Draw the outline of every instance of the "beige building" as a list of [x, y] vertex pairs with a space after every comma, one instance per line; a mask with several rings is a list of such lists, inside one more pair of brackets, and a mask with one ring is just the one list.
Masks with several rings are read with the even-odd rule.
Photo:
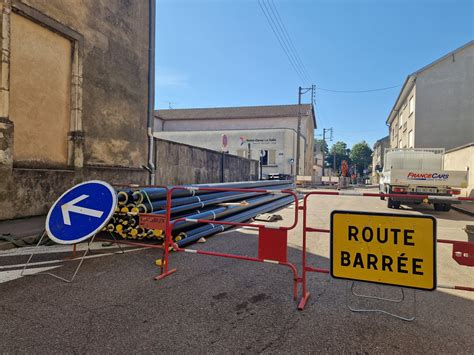
[[408, 76], [386, 121], [389, 128], [390, 144], [391, 148], [444, 148], [448, 150], [470, 143], [474, 141], [474, 40], [462, 46]]
[[149, 72], [149, 54], [154, 54], [154, 1], [87, 0], [77, 1], [51, 0], [0, 0], [0, 41], [2, 58], [0, 72], [0, 220], [11, 218], [43, 214], [59, 195], [77, 182], [90, 179], [102, 179], [111, 182], [146, 182], [147, 174], [141, 166], [147, 164], [147, 117], [149, 109]]
[[[263, 174], [280, 173], [292, 175], [296, 174], [298, 114], [301, 114], [301, 126], [299, 175], [314, 175], [313, 168], [314, 162], [313, 157], [314, 131], [316, 127], [316, 121], [313, 106], [309, 104], [300, 105], [292, 105], [240, 107], [193, 109], [172, 109], [155, 111], [155, 137], [163, 139], [215, 150], [224, 150], [232, 154], [259, 160], [262, 153], [263, 169]], [[222, 147], [223, 135], [227, 143], [226, 147]]]
[[372, 160], [372, 183], [378, 183], [378, 176], [377, 171], [382, 170], [384, 163], [384, 157], [385, 149], [390, 147], [390, 136], [385, 137], [380, 139], [376, 141], [373, 147]]
[[319, 181], [322, 176], [323, 176], [324, 166], [324, 162], [325, 158], [324, 153], [322, 149], [321, 143], [315, 142], [314, 147], [314, 164], [313, 168], [315, 177]]

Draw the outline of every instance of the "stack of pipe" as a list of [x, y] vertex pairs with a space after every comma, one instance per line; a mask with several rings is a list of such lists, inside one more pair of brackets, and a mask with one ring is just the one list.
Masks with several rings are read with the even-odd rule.
[[[171, 204], [171, 218], [172, 222], [179, 218], [199, 219], [240, 222], [251, 219], [260, 213], [266, 213], [294, 202], [293, 197], [278, 191], [295, 188], [290, 180], [274, 180], [272, 181], [262, 181], [192, 185], [184, 186], [190, 189], [173, 190]], [[139, 213], [166, 214], [166, 188], [139, 188], [137, 189], [124, 189], [117, 192], [118, 205], [115, 213], [105, 229], [124, 238], [133, 239], [152, 239], [163, 241], [165, 236], [164, 231], [146, 229], [139, 226]], [[200, 224], [188, 221], [179, 221], [174, 224], [172, 231], [173, 238], [181, 247], [201, 238], [229, 228], [231, 226], [204, 224]], [[192, 188], [224, 188], [247, 189], [265, 189], [266, 193], [258, 192], [211, 191]]]

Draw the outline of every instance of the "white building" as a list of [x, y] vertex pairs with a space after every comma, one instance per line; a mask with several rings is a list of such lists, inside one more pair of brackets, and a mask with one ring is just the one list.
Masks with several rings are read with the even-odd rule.
[[386, 122], [390, 129], [390, 147], [395, 148], [444, 148], [448, 150], [474, 142], [474, 41], [470, 41], [463, 46], [449, 53], [408, 76], [390, 113]]
[[311, 104], [299, 105], [263, 106], [220, 108], [155, 110], [155, 137], [219, 151], [223, 150], [232, 154], [259, 160], [262, 153], [263, 174], [278, 173], [293, 175], [296, 173], [298, 116], [301, 116], [300, 137], [300, 148], [299, 175], [313, 175], [313, 157], [314, 131], [316, 127], [315, 113]]

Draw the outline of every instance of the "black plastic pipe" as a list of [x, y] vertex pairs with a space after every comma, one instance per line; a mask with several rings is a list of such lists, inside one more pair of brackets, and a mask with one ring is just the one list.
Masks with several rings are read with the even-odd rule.
[[[243, 182], [223, 183], [205, 184], [187, 185], [183, 185], [183, 187], [219, 188], [261, 188], [267, 186], [287, 185], [293, 183], [289, 180], [270, 180], [266, 181], [257, 181]], [[162, 188], [143, 188], [133, 193], [133, 198], [138, 204], [148, 200], [153, 201], [166, 198], [166, 189]], [[172, 197], [181, 197], [198, 195], [212, 193], [212, 191], [194, 190], [180, 190], [173, 190]]]
[[[291, 203], [295, 200], [292, 195], [278, 200], [234, 215], [220, 220], [220, 221], [241, 223], [250, 219], [261, 213], [266, 213], [282, 207]], [[205, 226], [193, 229], [183, 234], [184, 238], [176, 243], [180, 247], [182, 247], [198, 240], [201, 238], [220, 232], [224, 231], [234, 226], [231, 225], [212, 225], [210, 224]]]
[[[187, 216], [186, 218], [197, 219], [218, 220], [227, 216], [271, 202], [285, 197], [281, 195], [265, 195], [245, 200], [246, 204], [229, 206], [217, 207], [213, 209], [192, 215]], [[173, 228], [173, 232], [180, 231], [188, 227], [192, 226], [196, 227], [196, 223], [192, 222], [185, 221], [181, 221], [174, 224]]]

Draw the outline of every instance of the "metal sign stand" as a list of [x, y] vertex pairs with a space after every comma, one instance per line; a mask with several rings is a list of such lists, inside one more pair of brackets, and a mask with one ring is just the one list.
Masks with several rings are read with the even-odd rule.
[[401, 293], [400, 298], [389, 298], [367, 295], [358, 293], [355, 291], [355, 287], [356, 281], [348, 281], [346, 284], [346, 291], [345, 302], [346, 306], [350, 311], [355, 312], [374, 312], [386, 314], [393, 317], [406, 321], [414, 321], [416, 318], [416, 290], [412, 288], [413, 294], [412, 311], [411, 316], [407, 317], [384, 310], [380, 309], [370, 309], [356, 308], [350, 304], [350, 296], [349, 291], [354, 297], [366, 299], [378, 300], [394, 304], [402, 304], [406, 300], [404, 287], [400, 287]]
[[[69, 261], [76, 260], [74, 259], [79, 259], [79, 262], [71, 278], [67, 279], [52, 273], [48, 272], [39, 273], [31, 274], [24, 274], [33, 257], [37, 253], [37, 249], [41, 244], [43, 240], [46, 235], [46, 230], [43, 230], [41, 237], [35, 248], [24, 266], [20, 275], [23, 276], [49, 275], [65, 282], [70, 283], [73, 281], [79, 270], [82, 265], [85, 258], [89, 252], [93, 252], [90, 250], [90, 246], [93, 242], [97, 234], [94, 234], [87, 243], [87, 247], [82, 256], [78, 258], [69, 259]], [[117, 243], [115, 236], [112, 236], [115, 242], [118, 246], [120, 250], [120, 255], [125, 253], [119, 243]], [[74, 244], [74, 248], [75, 246], [78, 244]]]

